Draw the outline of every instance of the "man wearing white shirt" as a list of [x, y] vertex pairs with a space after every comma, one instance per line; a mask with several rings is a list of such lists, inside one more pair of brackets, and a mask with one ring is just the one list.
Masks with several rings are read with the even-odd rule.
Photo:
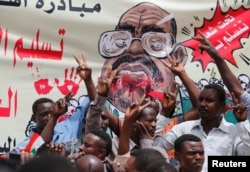
[[153, 145], [161, 146], [167, 150], [172, 149], [174, 145], [175, 140], [180, 136], [184, 134], [189, 134], [191, 133], [201, 138], [204, 147], [205, 153], [205, 160], [202, 171], [207, 171], [207, 160], [209, 155], [229, 156], [236, 155], [250, 155], [250, 126], [249, 122], [247, 118], [247, 111], [246, 107], [239, 103], [234, 96], [234, 100], [236, 104], [234, 114], [239, 123], [237, 124], [233, 124], [226, 121], [223, 115], [224, 110], [226, 103], [226, 93], [224, 89], [220, 86], [215, 84], [209, 84], [204, 87], [200, 94], [199, 99], [199, 107], [198, 107], [201, 118], [199, 120], [187, 121], [179, 124], [173, 127], [174, 128], [161, 136], [156, 138]]

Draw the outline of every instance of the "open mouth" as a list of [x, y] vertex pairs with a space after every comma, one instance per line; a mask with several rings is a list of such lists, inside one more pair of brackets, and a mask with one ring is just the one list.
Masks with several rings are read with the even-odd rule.
[[129, 92], [133, 92], [133, 91], [138, 89], [142, 89], [147, 92], [147, 90], [151, 90], [152, 88], [153, 83], [152, 74], [147, 68], [140, 64], [132, 64], [124, 63], [118, 68], [118, 72], [117, 76], [116, 85], [114, 85], [118, 88], [123, 88], [123, 90], [128, 90]]

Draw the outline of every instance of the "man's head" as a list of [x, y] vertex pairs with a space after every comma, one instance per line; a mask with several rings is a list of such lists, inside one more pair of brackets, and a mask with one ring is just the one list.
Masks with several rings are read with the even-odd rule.
[[48, 98], [39, 98], [34, 102], [32, 106], [32, 110], [33, 114], [32, 114], [34, 122], [36, 122], [36, 125], [38, 132], [41, 132], [47, 123], [50, 118], [50, 116], [54, 109], [54, 101]]
[[34, 158], [30, 160], [26, 163], [20, 167], [19, 172], [35, 172], [33, 171], [40, 172], [73, 172], [75, 171], [71, 163], [64, 157], [58, 155], [52, 154], [44, 154], [44, 155], [37, 158]]
[[161, 162], [156, 162], [151, 164], [151, 165], [146, 168], [145, 172], [178, 172], [178, 170], [173, 166], [169, 163], [168, 162], [164, 162], [160, 161]]
[[105, 132], [107, 131], [99, 130], [95, 130], [85, 135], [84, 139], [83, 137], [83, 142], [80, 148], [80, 151], [87, 155], [91, 154], [96, 156], [102, 160], [104, 160], [106, 156], [107, 156], [111, 153], [112, 149], [112, 142], [111, 137]]
[[157, 160], [157, 162], [165, 162], [166, 160], [162, 154], [158, 151], [154, 149], [150, 148], [142, 148], [140, 149], [135, 149], [131, 151], [130, 155], [131, 155], [127, 161], [125, 165], [125, 168], [126, 172], [141, 171], [145, 171], [147, 167], [156, 162], [152, 160]]
[[104, 167], [103, 163], [97, 156], [93, 155], [86, 155], [82, 157], [76, 161], [75, 167], [77, 171], [78, 172], [104, 172]]
[[219, 117], [220, 119], [221, 113], [223, 113], [224, 112], [226, 103], [226, 93], [224, 89], [224, 88], [219, 85], [215, 84], [207, 84], [209, 85], [205, 85], [199, 96], [199, 109], [200, 117], [204, 120], [208, 121], [208, 120], [212, 121], [216, 121], [214, 119]]
[[[171, 83], [174, 78], [173, 74], [162, 62], [163, 59], [167, 64], [168, 62], [166, 56], [171, 53], [176, 43], [176, 30], [177, 32], [176, 23], [173, 14], [169, 13], [158, 6], [154, 4], [143, 2], [131, 8], [122, 15], [119, 22], [114, 31], [109, 31], [102, 34], [99, 41], [99, 52], [106, 60], [102, 70], [102, 76], [106, 76], [109, 71], [110, 67], [118, 71], [116, 83], [110, 88], [109, 99], [113, 105], [121, 111], [125, 112], [128, 106], [133, 102], [140, 99], [142, 95], [147, 94], [152, 90], [156, 91], [163, 92], [167, 85]], [[186, 54], [184, 51], [182, 54]], [[183, 58], [181, 61], [185, 61]]]
[[204, 150], [203, 145], [200, 138], [192, 134], [184, 134], [176, 139], [174, 145], [175, 153], [175, 157], [180, 163], [180, 165], [181, 171], [185, 172], [189, 171], [190, 172], [200, 172], [202, 168], [204, 161], [205, 157], [204, 156]]
[[108, 111], [106, 107], [102, 107], [101, 118], [101, 129], [104, 131], [106, 131], [109, 126], [109, 124]]
[[[104, 106], [103, 105], [100, 116], [101, 118], [101, 124], [99, 129], [104, 131], [108, 131], [107, 130], [109, 126], [109, 122], [108, 111], [106, 107]], [[88, 112], [90, 108], [90, 107], [89, 105], [85, 112], [83, 120], [83, 124], [85, 125], [86, 124], [86, 120], [88, 113]], [[83, 127], [82, 133], [85, 133], [85, 127]]]
[[[157, 116], [158, 112], [154, 105], [156, 104], [152, 103], [150, 105], [145, 108], [137, 115], [135, 120], [140, 122], [144, 125], [151, 136], [153, 137], [155, 133], [156, 125]], [[137, 127], [136, 130], [139, 130]]]

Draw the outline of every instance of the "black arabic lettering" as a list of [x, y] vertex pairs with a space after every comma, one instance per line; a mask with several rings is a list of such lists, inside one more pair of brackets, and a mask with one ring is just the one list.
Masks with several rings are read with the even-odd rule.
[[87, 8], [85, 7], [85, 3], [83, 3], [82, 8], [83, 11], [86, 12], [93, 12], [95, 10], [92, 8]]
[[[92, 8], [87, 8], [85, 7], [85, 3], [83, 3], [82, 7], [73, 7], [72, 4], [72, 0], [69, 0], [69, 7], [70, 11], [72, 11], [83, 12], [81, 11], [86, 12], [93, 13], [94, 11], [99, 12], [100, 12], [101, 8], [100, 4], [99, 3], [97, 4]], [[82, 13], [79, 15], [82, 17], [85, 15]]]
[[19, 7], [21, 4], [21, 0], [16, 0], [14, 1], [11, 0], [7, 1], [0, 1], [0, 5], [6, 6], [10, 6]]
[[101, 9], [100, 4], [97, 4], [93, 7], [95, 8], [86, 8], [85, 6], [85, 2], [82, 6], [82, 10], [85, 12], [87, 12], [91, 13], [95, 11], [98, 12], [100, 12]]
[[82, 11], [82, 7], [73, 7], [72, 4], [72, 0], [69, 0], [69, 7], [70, 11], [76, 11], [81, 12]]
[[95, 11], [99, 13], [101, 10], [101, 5], [99, 3], [94, 6], [94, 11]]
[[27, 4], [27, 0], [24, 0], [24, 5], [26, 8]]
[[63, 5], [58, 6], [58, 8], [56, 9], [61, 10], [65, 10], [66, 9], [66, 5], [64, 1], [65, 0], [61, 0], [60, 3]]
[[38, 0], [38, 2], [36, 4], [36, 8], [40, 9], [41, 8], [44, 6], [44, 1], [42, 0]]
[[55, 8], [55, 5], [51, 0], [50, 4], [52, 8], [49, 10], [43, 10], [47, 13], [49, 13], [49, 14], [53, 12]]
[[10, 150], [16, 146], [16, 140], [14, 137], [12, 147], [11, 144], [12, 140], [10, 136], [9, 136], [7, 140], [8, 144], [8, 146], [6, 146], [6, 141], [3, 146], [4, 147], [0, 147], [0, 153], [6, 153], [10, 151]]

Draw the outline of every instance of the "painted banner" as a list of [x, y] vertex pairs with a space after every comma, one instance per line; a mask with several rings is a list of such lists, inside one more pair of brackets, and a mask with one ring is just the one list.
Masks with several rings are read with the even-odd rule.
[[[182, 82], [160, 61], [168, 54], [177, 53], [188, 74], [201, 90], [207, 83], [217, 83], [225, 87], [216, 66], [211, 58], [205, 53], [201, 54], [198, 48], [199, 43], [191, 38], [199, 35], [199, 30], [203, 33], [223, 56], [229, 66], [241, 83], [245, 90], [250, 90], [249, 77], [250, 53], [249, 49], [250, 45], [249, 33], [250, 29], [250, 0], [149, 0], [145, 1], [139, 0], [118, 0], [112, 1], [102, 0], [0, 0], [0, 107], [0, 153], [8, 151], [25, 138], [25, 130], [32, 114], [32, 104], [37, 98], [46, 97], [56, 100], [64, 96], [70, 91], [74, 93], [69, 114], [73, 113], [74, 108], [87, 92], [83, 82], [76, 73], [77, 64], [72, 54], [81, 57], [82, 51], [86, 54], [88, 66], [92, 68], [92, 76], [96, 85], [98, 78], [106, 75], [109, 67], [119, 70], [117, 82], [112, 86], [107, 104], [110, 110], [122, 119], [125, 111], [129, 104], [139, 98], [144, 94], [148, 94], [153, 91], [162, 93], [171, 83], [174, 78], [180, 83]], [[184, 86], [182, 86], [178, 98], [178, 105], [175, 113], [185, 113], [192, 106]], [[226, 120], [236, 123], [234, 117], [229, 109], [226, 114]], [[158, 19], [155, 27], [146, 23]], [[231, 103], [229, 95], [227, 103]], [[147, 16], [140, 18], [140, 14]], [[162, 51], [157, 51], [163, 47]]]

